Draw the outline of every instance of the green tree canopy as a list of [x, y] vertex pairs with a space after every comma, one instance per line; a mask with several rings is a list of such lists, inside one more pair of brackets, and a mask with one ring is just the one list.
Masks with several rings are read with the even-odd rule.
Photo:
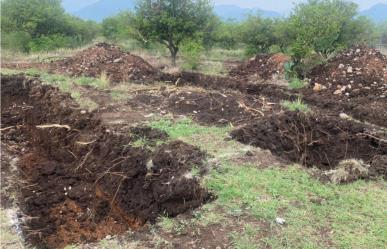
[[157, 41], [166, 46], [170, 50], [173, 65], [176, 65], [176, 57], [179, 50], [179, 47], [183, 40], [197, 36], [202, 31], [206, 30], [208, 27], [207, 25], [212, 15], [212, 8], [208, 0], [139, 0], [136, 9], [136, 13], [133, 19], [133, 25], [138, 32], [137, 38], [145, 42], [152, 41]]
[[320, 54], [327, 55], [338, 49], [347, 47], [352, 45], [355, 43], [363, 42], [365, 37], [363, 35], [369, 27], [366, 20], [357, 16], [357, 5], [353, 2], [342, 0], [308, 0], [308, 2], [297, 5], [290, 18], [290, 23], [292, 31], [295, 32], [297, 38], [294, 42], [294, 46], [298, 49], [301, 47], [307, 47]]
[[99, 30], [98, 24], [90, 21], [85, 21], [67, 14], [65, 12], [61, 5], [61, 0], [1, 0], [2, 9], [1, 22], [2, 46], [9, 47], [13, 47], [27, 51], [31, 50], [49, 50], [64, 46], [72, 47], [71, 46], [89, 41], [95, 37]]

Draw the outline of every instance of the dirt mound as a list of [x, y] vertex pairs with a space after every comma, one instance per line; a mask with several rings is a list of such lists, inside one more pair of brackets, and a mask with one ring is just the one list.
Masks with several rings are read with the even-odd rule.
[[381, 134], [374, 134], [375, 131], [370, 130], [365, 125], [346, 120], [342, 120], [336, 117], [315, 114], [311, 115], [293, 112], [286, 112], [279, 115], [275, 115], [262, 119], [231, 132], [231, 136], [242, 143], [249, 144], [269, 150], [274, 154], [284, 158], [293, 162], [301, 163], [309, 167], [316, 166], [320, 169], [326, 170], [335, 168], [341, 160], [352, 159], [360, 159], [369, 164], [374, 160], [375, 156], [383, 156], [387, 155], [387, 144], [385, 132]]
[[[36, 80], [19, 77], [2, 77], [2, 142], [13, 147], [20, 155], [18, 165], [20, 176], [20, 190], [18, 198], [20, 205], [23, 227], [27, 241], [38, 247], [61, 248], [68, 244], [92, 241], [104, 238], [108, 235], [122, 233], [128, 229], [140, 226], [148, 220], [154, 220], [159, 214], [176, 215], [189, 209], [197, 207], [211, 197], [200, 185], [199, 179], [205, 168], [204, 160], [205, 154], [197, 148], [179, 141], [175, 141], [156, 147], [153, 152], [144, 148], [131, 147], [131, 143], [138, 137], [146, 137], [150, 139], [158, 139], [166, 134], [150, 129], [136, 128], [131, 135], [115, 133], [102, 126], [93, 114], [81, 114], [73, 100], [66, 94], [62, 94], [58, 90], [47, 85], [43, 86]], [[15, 146], [15, 138], [25, 143]]]
[[377, 50], [364, 47], [355, 47], [339, 54], [328, 62], [326, 65], [319, 66], [312, 71], [309, 77], [311, 79], [313, 87], [315, 87], [315, 91], [325, 92], [345, 98], [351, 98], [364, 96], [376, 98], [377, 99], [385, 99], [387, 94], [387, 58]]
[[103, 74], [106, 74], [107, 78], [112, 82], [135, 81], [149, 81], [158, 77], [159, 72], [143, 59], [127, 52], [122, 51], [119, 47], [105, 43], [100, 43], [80, 52], [72, 57], [59, 61], [52, 62], [50, 66], [51, 71], [58, 73], [64, 73], [76, 76], [83, 75], [93, 77], [99, 77]]
[[387, 123], [387, 86], [387, 58], [376, 50], [364, 47], [354, 47], [338, 55], [332, 59], [325, 65], [321, 65], [314, 69], [309, 77], [312, 83], [310, 88], [303, 90], [304, 99], [308, 102], [320, 107], [334, 109], [338, 112], [344, 112], [349, 114], [360, 120], [370, 122], [385, 127]]
[[258, 54], [253, 58], [234, 69], [230, 71], [229, 75], [233, 77], [240, 77], [249, 81], [250, 82], [255, 82], [265, 80], [273, 80], [284, 79], [284, 67], [285, 63], [291, 59], [289, 57], [281, 53], [271, 55], [267, 54]]

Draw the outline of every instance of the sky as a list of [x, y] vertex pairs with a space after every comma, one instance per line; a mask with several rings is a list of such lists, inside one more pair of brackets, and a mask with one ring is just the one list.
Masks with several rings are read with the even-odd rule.
[[[255, 7], [267, 10], [271, 10], [279, 12], [286, 12], [292, 9], [293, 4], [305, 1], [306, 0], [212, 0], [216, 4], [231, 4], [236, 5], [241, 7], [250, 8]], [[351, 0], [359, 5], [360, 10], [366, 9], [378, 3], [382, 3], [387, 4], [387, 0]]]

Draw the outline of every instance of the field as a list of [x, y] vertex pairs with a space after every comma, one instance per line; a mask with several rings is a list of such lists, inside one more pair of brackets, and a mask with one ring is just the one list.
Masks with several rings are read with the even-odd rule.
[[200, 64], [199, 71], [181, 71], [165, 66], [165, 55], [150, 54], [140, 51], [135, 55], [109, 43], [100, 43], [74, 51], [62, 51], [58, 54], [25, 57], [3, 56], [1, 81], [2, 135], [1, 158], [2, 162], [1, 211], [1, 248], [166, 248], [384, 248], [387, 242], [386, 206], [387, 200], [387, 60], [379, 51], [364, 47], [354, 47], [335, 56], [325, 65], [318, 66], [309, 76], [310, 81], [289, 81], [285, 79], [284, 64], [290, 59], [283, 54], [263, 55], [244, 61], [238, 51], [234, 54], [215, 51]]

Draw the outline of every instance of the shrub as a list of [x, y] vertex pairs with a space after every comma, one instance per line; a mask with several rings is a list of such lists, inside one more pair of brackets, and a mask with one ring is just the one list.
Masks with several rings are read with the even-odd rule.
[[43, 35], [42, 37], [36, 38], [32, 40], [28, 43], [29, 50], [32, 52], [45, 51], [49, 51], [54, 50], [58, 48], [65, 47], [71, 44], [70, 39], [71, 38], [60, 35], [55, 35], [45, 36]]
[[18, 32], [6, 33], [2, 34], [1, 41], [1, 47], [13, 51], [17, 51], [26, 52], [30, 49], [28, 45], [31, 40], [31, 36], [26, 32], [20, 31]]
[[189, 40], [184, 42], [181, 50], [185, 61], [183, 66], [184, 68], [193, 70], [197, 69], [200, 63], [200, 57], [203, 51], [203, 47], [202, 44], [197, 41], [191, 40]]

